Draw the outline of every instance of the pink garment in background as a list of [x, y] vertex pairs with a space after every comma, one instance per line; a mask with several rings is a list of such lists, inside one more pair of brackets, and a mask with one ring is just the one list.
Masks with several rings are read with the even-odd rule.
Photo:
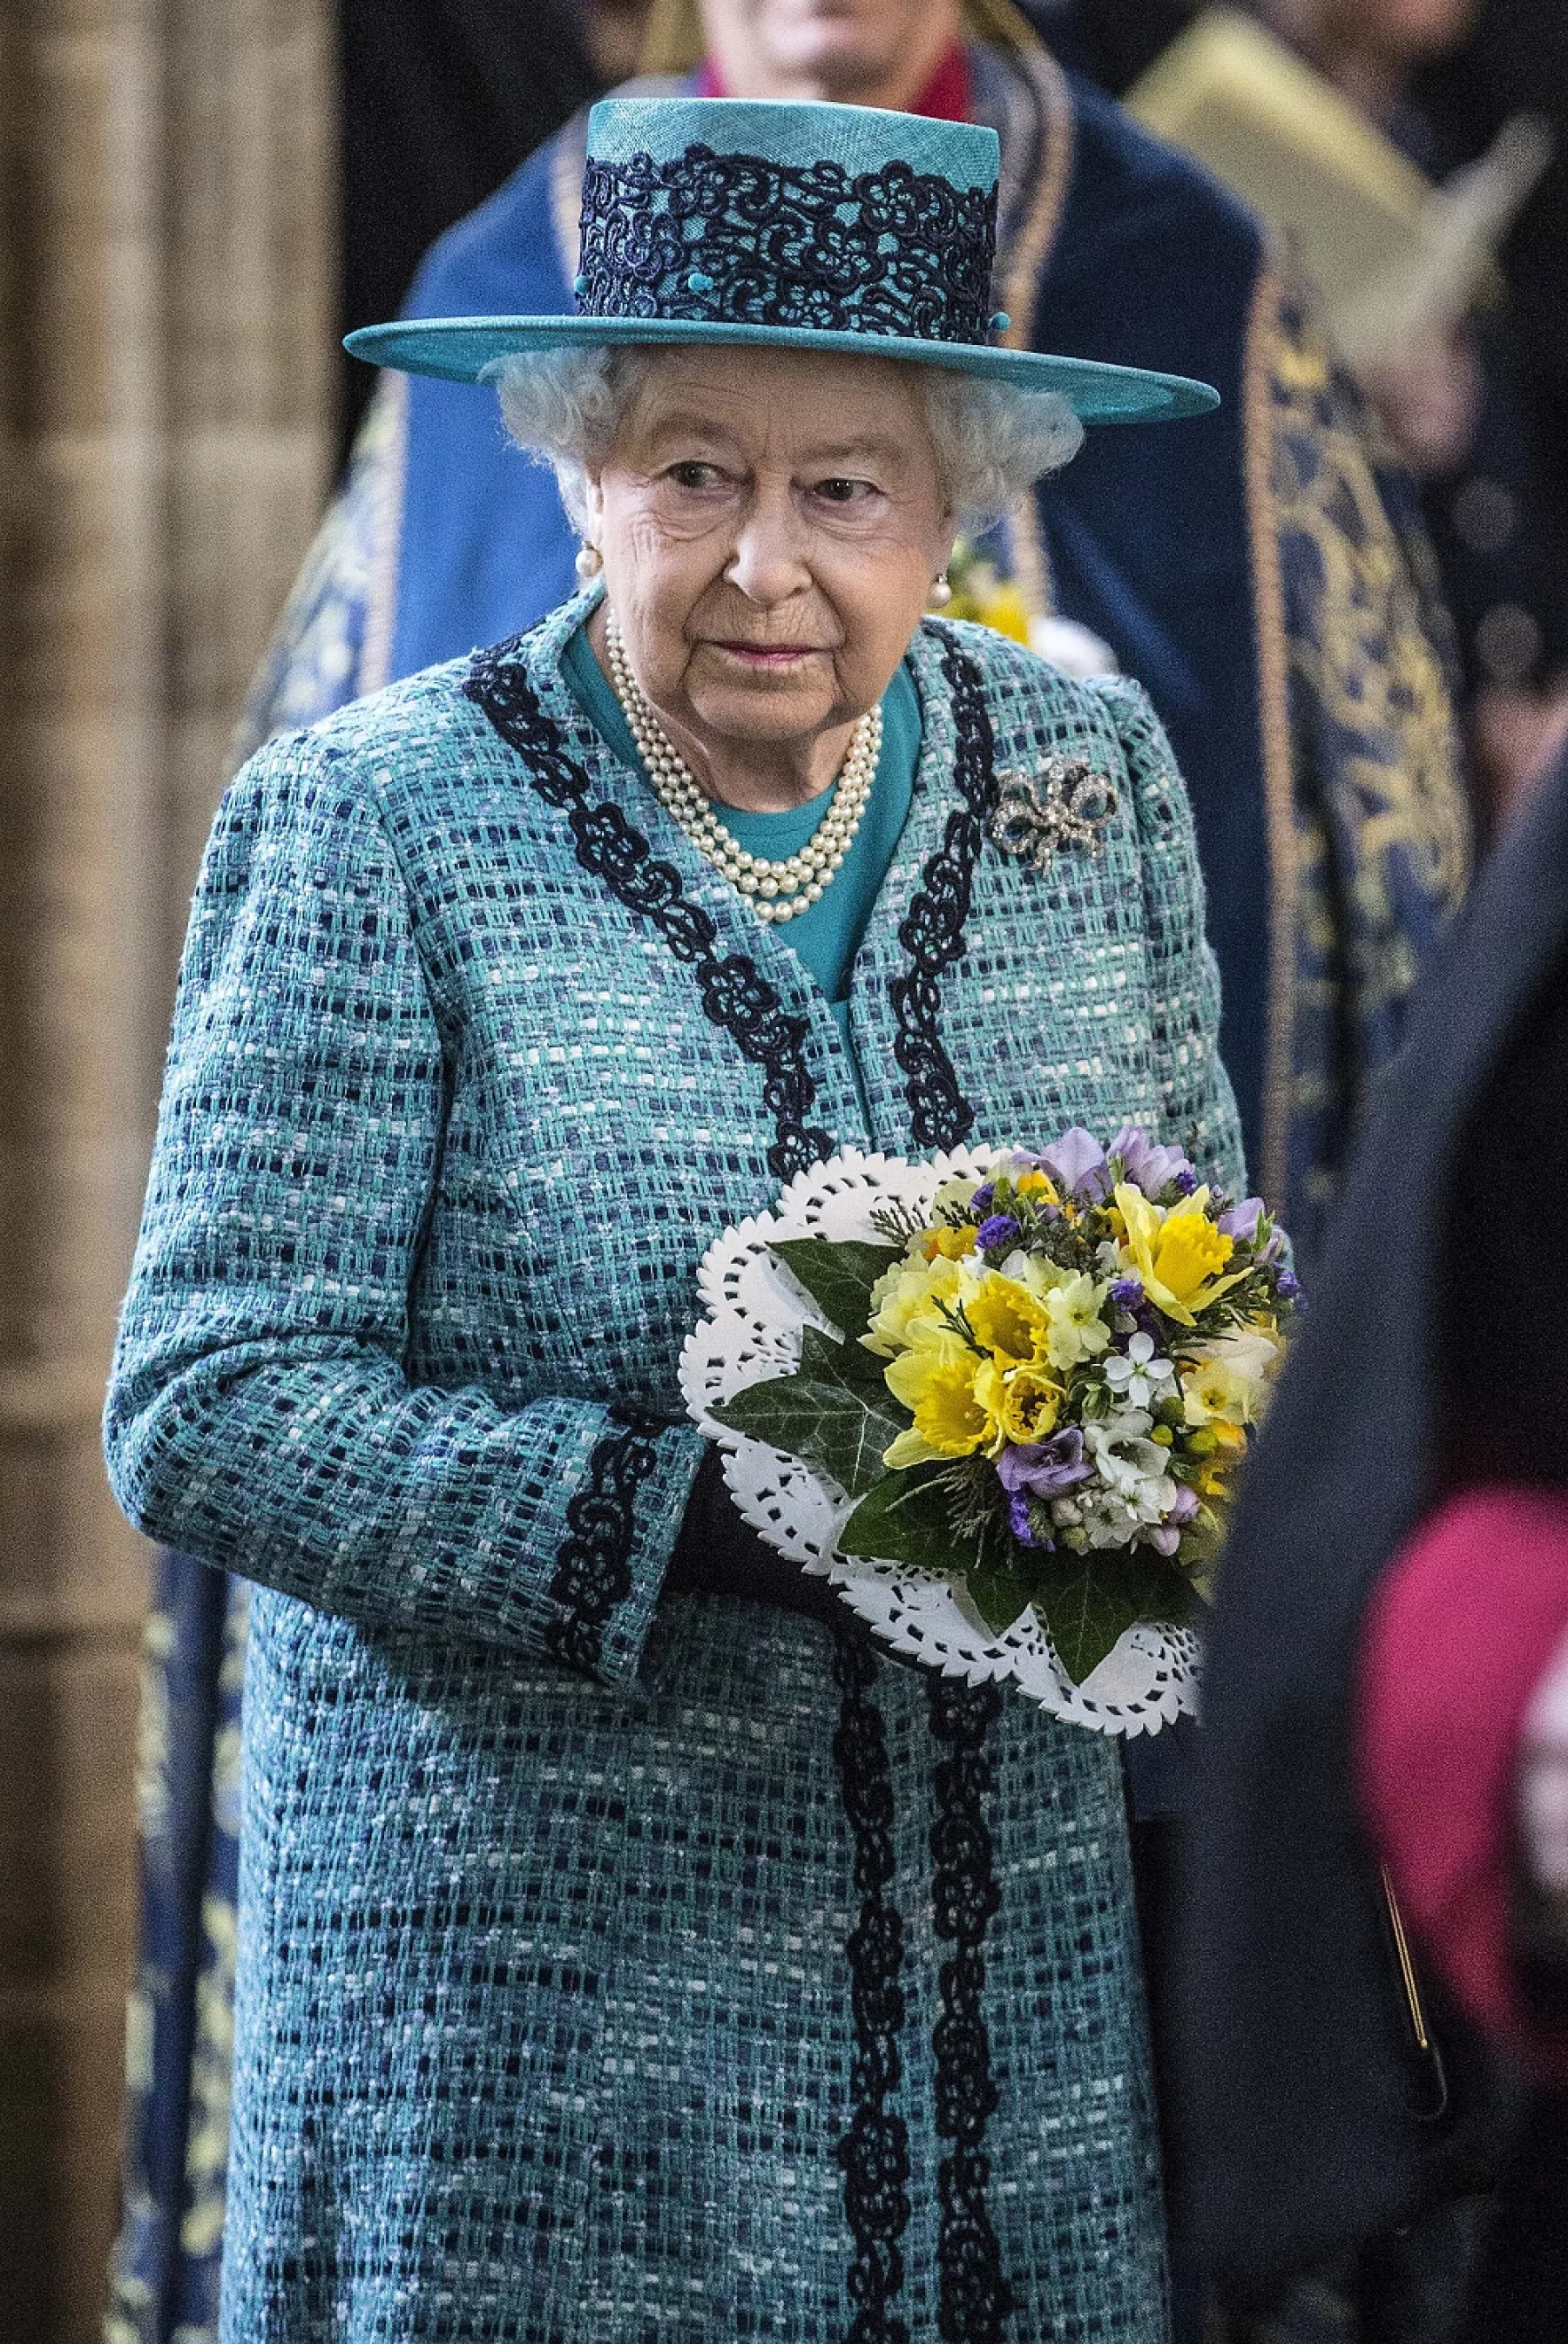
[[1517, 1748], [1525, 1712], [1568, 1624], [1568, 1498], [1541, 1490], [1478, 1487], [1445, 1502], [1407, 1544], [1380, 1584], [1364, 1624], [1358, 1677], [1357, 1773], [1361, 1806], [1412, 1929], [1460, 2003], [1482, 2026], [1553, 2079], [1568, 2083], [1568, 2031], [1547, 2034], [1529, 2022], [1517, 1999], [1508, 1950]]

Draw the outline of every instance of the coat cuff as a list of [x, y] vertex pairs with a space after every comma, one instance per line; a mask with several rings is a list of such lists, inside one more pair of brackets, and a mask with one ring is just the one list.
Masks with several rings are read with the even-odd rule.
[[1568, 2032], [1547, 2034], [1526, 2018], [1518, 1995], [1510, 1943], [1518, 1744], [1529, 1702], [1568, 1626], [1568, 1499], [1541, 1490], [1493, 1487], [1466, 1491], [1442, 1505], [1405, 1546], [1380, 1583], [1363, 1622], [1357, 1673], [1356, 1763], [1361, 1808], [1415, 1932], [1461, 2004], [1478, 2023], [1536, 2067], [1568, 2081]]
[[[592, 1444], [579, 1460], [545, 1589], [542, 1643], [553, 1658], [568, 1668], [623, 1686], [636, 1677], [673, 1547], [706, 1442], [695, 1426], [670, 1423], [626, 1408], [606, 1410]], [[539, 1641], [538, 1612], [525, 1602], [518, 1624]]]

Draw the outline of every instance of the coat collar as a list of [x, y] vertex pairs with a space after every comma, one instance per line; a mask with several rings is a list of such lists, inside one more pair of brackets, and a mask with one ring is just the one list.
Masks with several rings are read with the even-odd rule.
[[[942, 970], [960, 955], [967, 889], [960, 871], [942, 884], [961, 835], [972, 867], [979, 823], [959, 791], [960, 725], [949, 669], [956, 653], [951, 633], [926, 623], [917, 629], [905, 655], [922, 711], [922, 733], [908, 815], [848, 978], [851, 1026], [867, 1047], [888, 1054], [909, 1076], [899, 1127], [870, 1128], [855, 1072], [826, 996], [779, 930], [758, 919], [668, 814], [646, 780], [612, 750], [582, 711], [561, 670], [561, 653], [602, 597], [597, 583], [491, 658], [496, 673], [519, 666], [538, 705], [584, 778], [589, 801], [613, 808], [668, 874], [682, 900], [713, 924], [713, 954], [730, 965], [751, 967], [764, 980], [787, 1016], [803, 1021], [804, 1057], [816, 1085], [815, 1124], [831, 1127], [831, 1145], [900, 1149], [955, 1144], [966, 1130], [942, 1127], [965, 1112], [946, 1069], [954, 1104], [946, 1103], [936, 988]], [[557, 814], [565, 838], [571, 817], [563, 807]], [[989, 786], [988, 725], [983, 782]], [[943, 901], [933, 923], [933, 892]]]

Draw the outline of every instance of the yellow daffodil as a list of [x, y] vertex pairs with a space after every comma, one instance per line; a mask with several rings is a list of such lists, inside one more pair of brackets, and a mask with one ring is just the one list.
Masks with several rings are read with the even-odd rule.
[[1203, 1187], [1167, 1212], [1152, 1205], [1138, 1187], [1122, 1183], [1114, 1193], [1123, 1225], [1122, 1254], [1127, 1268], [1139, 1278], [1151, 1304], [1179, 1323], [1195, 1325], [1195, 1311], [1205, 1308], [1237, 1283], [1243, 1272], [1229, 1278], [1220, 1275], [1234, 1250], [1233, 1240], [1220, 1232], [1206, 1216], [1209, 1192]]
[[1015, 1190], [1019, 1196], [1032, 1197], [1045, 1203], [1057, 1203], [1060, 1201], [1055, 1185], [1047, 1174], [1037, 1167], [1024, 1171], [1014, 1182]]
[[996, 1365], [955, 1337], [940, 1337], [916, 1344], [891, 1362], [885, 1372], [888, 1389], [914, 1414], [914, 1425], [898, 1436], [883, 1455], [890, 1470], [936, 1460], [966, 1457], [999, 1440], [1000, 1378]]
[[1044, 1302], [1048, 1327], [1044, 1357], [1057, 1369], [1068, 1369], [1085, 1359], [1098, 1357], [1108, 1347], [1109, 1334], [1099, 1315], [1106, 1293], [1106, 1286], [1085, 1273], [1064, 1278], [1048, 1292]]
[[953, 591], [944, 615], [984, 624], [1024, 644], [1029, 642], [1030, 623], [1027, 601], [1016, 583], [1001, 577], [994, 563], [976, 557], [966, 549], [960, 548], [949, 562], [949, 578]]
[[964, 1224], [955, 1228], [946, 1226], [929, 1230], [923, 1240], [924, 1249], [928, 1259], [942, 1258], [955, 1259], [973, 1251], [977, 1236], [977, 1228], [972, 1224]]
[[1267, 1399], [1269, 1380], [1280, 1356], [1279, 1342], [1264, 1333], [1243, 1331], [1220, 1339], [1181, 1366], [1181, 1382], [1184, 1419], [1189, 1427], [1240, 1428], [1258, 1423]]
[[1064, 1398], [1064, 1387], [1038, 1367], [1024, 1365], [1003, 1374], [999, 1412], [1001, 1429], [1008, 1440], [1022, 1445], [1043, 1440], [1055, 1430]]
[[1005, 1363], [1019, 1363], [1035, 1360], [1049, 1335], [1049, 1325], [1045, 1308], [1022, 1283], [998, 1272], [986, 1272], [974, 1292], [965, 1295], [964, 1312], [977, 1343]]
[[943, 1302], [956, 1299], [963, 1278], [957, 1264], [941, 1256], [933, 1261], [896, 1265], [879, 1278], [870, 1292], [871, 1313], [863, 1345], [878, 1355], [891, 1357], [919, 1339], [922, 1331], [939, 1332], [947, 1327], [940, 1308]]
[[988, 592], [976, 597], [978, 621], [1014, 640], [1027, 645], [1030, 636], [1030, 616], [1027, 601], [1017, 586], [1009, 581], [1003, 581]]

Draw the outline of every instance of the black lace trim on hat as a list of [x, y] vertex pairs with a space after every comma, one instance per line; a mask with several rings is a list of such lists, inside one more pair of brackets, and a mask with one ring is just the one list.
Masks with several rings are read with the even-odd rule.
[[586, 1484], [568, 1500], [565, 1514], [568, 1534], [558, 1551], [548, 1595], [563, 1612], [547, 1631], [544, 1641], [552, 1656], [563, 1665], [591, 1675], [597, 1671], [608, 1620], [632, 1590], [631, 1561], [636, 1529], [634, 1508], [637, 1490], [656, 1468], [659, 1420], [629, 1409], [611, 1409], [611, 1419], [620, 1429], [597, 1443], [589, 1459]]
[[923, 884], [897, 933], [900, 944], [914, 964], [912, 972], [893, 979], [888, 995], [897, 1027], [895, 1059], [907, 1079], [905, 1090], [915, 1142], [918, 1147], [946, 1149], [959, 1146], [975, 1127], [976, 1109], [964, 1096], [937, 1028], [941, 977], [966, 952], [964, 930], [971, 905], [974, 872], [996, 801], [995, 742], [979, 669], [947, 627], [926, 621], [944, 643], [941, 664], [951, 692], [956, 738], [953, 779], [961, 803], [948, 816], [941, 847], [924, 867]]
[[848, 1624], [835, 1629], [834, 1674], [843, 1698], [832, 1749], [855, 1844], [854, 1880], [861, 1903], [858, 1922], [846, 1945], [856, 2043], [853, 2078], [854, 2114], [834, 2153], [845, 2175], [845, 2212], [857, 2248], [846, 2279], [852, 2312], [844, 2344], [908, 2344], [909, 2328], [888, 2309], [904, 2286], [904, 2260], [898, 2243], [910, 2218], [907, 2125], [888, 2105], [903, 2076], [899, 2037], [906, 2010], [900, 1978], [905, 1949], [901, 1915], [884, 1895], [894, 1874], [892, 1780], [883, 1722], [871, 1693], [878, 1670], [864, 1632]]
[[938, 2331], [944, 2344], [998, 2344], [1017, 2302], [1001, 2268], [998, 2244], [985, 2205], [991, 2167], [982, 2147], [988, 2121], [998, 2105], [982, 2006], [986, 1976], [983, 1941], [1001, 1901], [983, 1802], [993, 1787], [993, 1768], [984, 1745], [1002, 1709], [1002, 1695], [994, 1683], [974, 1687], [931, 1673], [926, 1679], [931, 1731], [948, 1753], [936, 1767], [936, 1814], [930, 1834], [936, 1933], [955, 1949], [938, 1972], [943, 2012], [933, 2031], [937, 2133], [954, 2146], [938, 2165]]
[[573, 289], [579, 314], [857, 333], [975, 345], [987, 341], [996, 225], [996, 189], [960, 189], [941, 175], [918, 173], [900, 159], [856, 175], [832, 159], [795, 167], [754, 155], [723, 154], [694, 142], [682, 156], [657, 162], [645, 152], [614, 163], [589, 157], [584, 173], [579, 271]]
[[703, 1011], [764, 1073], [764, 1102], [775, 1122], [775, 1139], [764, 1156], [768, 1167], [782, 1182], [827, 1158], [835, 1145], [831, 1134], [805, 1121], [815, 1098], [815, 1085], [804, 1061], [808, 1020], [786, 1012], [776, 991], [747, 956], [719, 956], [713, 950], [719, 932], [706, 910], [684, 898], [679, 871], [653, 854], [648, 842], [612, 802], [595, 803], [588, 773], [570, 753], [562, 728], [544, 711], [518, 662], [516, 639], [477, 658], [463, 688], [504, 741], [525, 761], [533, 790], [567, 815], [578, 862], [631, 911], [651, 921], [676, 958], [692, 968], [699, 985]]

